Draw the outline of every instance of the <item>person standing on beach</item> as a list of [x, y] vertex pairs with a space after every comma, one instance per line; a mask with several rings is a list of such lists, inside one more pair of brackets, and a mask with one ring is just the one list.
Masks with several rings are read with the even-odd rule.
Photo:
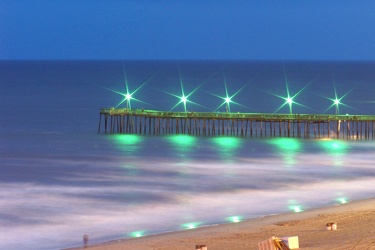
[[84, 248], [87, 248], [88, 246], [88, 244], [89, 238], [87, 234], [86, 233], [83, 237], [83, 240]]

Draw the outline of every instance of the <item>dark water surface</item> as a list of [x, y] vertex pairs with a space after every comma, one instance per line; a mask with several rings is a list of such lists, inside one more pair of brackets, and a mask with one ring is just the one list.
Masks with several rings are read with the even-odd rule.
[[[0, 95], [2, 114], [0, 121], [0, 249], [55, 249], [81, 245], [83, 235], [87, 233], [92, 243], [124, 237], [132, 237], [236, 221], [268, 214], [307, 210], [316, 207], [342, 203], [374, 196], [375, 184], [375, 141], [311, 140], [287, 138], [250, 138], [222, 137], [112, 135], [96, 134], [100, 107], [115, 107], [125, 97], [115, 92], [126, 93], [126, 82], [135, 99], [129, 104], [134, 108], [169, 110], [178, 104], [174, 109], [183, 111], [184, 107], [176, 96], [182, 95], [181, 85], [191, 101], [187, 103], [187, 110], [226, 112], [221, 96], [232, 95], [231, 112], [267, 112], [290, 113], [289, 108], [281, 98], [287, 95], [287, 85], [291, 96], [296, 95], [293, 113], [336, 113], [331, 99], [342, 97], [339, 113], [372, 114], [375, 104], [374, 63], [344, 62], [291, 62], [65, 62], [0, 62]], [[118, 107], [126, 107], [125, 101]]]

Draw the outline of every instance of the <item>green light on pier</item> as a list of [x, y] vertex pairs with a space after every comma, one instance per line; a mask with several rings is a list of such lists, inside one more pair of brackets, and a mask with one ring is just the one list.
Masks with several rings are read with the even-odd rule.
[[290, 106], [293, 102], [293, 99], [289, 97], [287, 99], [286, 97], [286, 101]]
[[229, 95], [226, 78], [223, 70], [224, 89], [225, 91], [225, 97], [211, 93], [208, 93], [219, 98], [223, 100], [223, 102], [213, 111], [215, 112], [225, 105], [226, 113], [230, 113], [231, 111], [230, 103], [231, 104], [233, 104], [244, 107], [248, 109], [250, 108], [237, 102], [233, 101], [233, 98], [239, 94], [249, 83], [250, 85], [251, 80], [245, 84], [232, 95]]
[[181, 100], [185, 105], [187, 101], [187, 99], [184, 95], [183, 97], [182, 95]]
[[295, 101], [294, 99], [298, 97], [301, 93], [304, 90], [316, 79], [318, 78], [316, 77], [297, 92], [293, 95], [290, 94], [289, 86], [288, 81], [286, 76], [285, 67], [284, 69], [284, 77], [286, 93], [286, 97], [265, 91], [267, 93], [277, 97], [284, 100], [285, 102], [278, 107], [274, 113], [276, 113], [285, 106], [288, 105], [290, 114], [293, 114], [293, 104], [304, 107], [310, 109], [312, 109], [311, 108]]
[[286, 99], [286, 103], [288, 103], [289, 104], [290, 114], [294, 113], [292, 111], [292, 110], [293, 99], [292, 98], [288, 96]]
[[122, 96], [124, 98], [116, 105], [116, 109], [118, 107], [125, 102], [126, 102], [126, 107], [127, 109], [131, 109], [131, 100], [153, 106], [154, 105], [148, 104], [150, 103], [145, 102], [133, 97], [139, 90], [153, 78], [153, 76], [149, 78], [140, 85], [133, 91], [129, 91], [129, 86], [125, 71], [125, 68], [124, 70], [124, 74], [125, 88], [125, 92], [123, 92], [119, 91], [104, 87], [100, 86], [103, 88], [117, 94]]
[[167, 94], [179, 99], [179, 101], [169, 110], [171, 111], [173, 110], [182, 103], [184, 107], [184, 112], [187, 112], [187, 103], [189, 103], [206, 108], [206, 107], [203, 106], [188, 99], [191, 95], [195, 93], [203, 84], [205, 84], [208, 79], [201, 83], [194, 89], [189, 93], [185, 93], [185, 91], [184, 87], [180, 70], [180, 68], [178, 69], [179, 73], [180, 83], [181, 92], [181, 96], [171, 93], [161, 90], [159, 90]]
[[354, 87], [348, 91], [343, 95], [340, 97], [338, 97], [336, 87], [334, 83], [334, 99], [322, 96], [323, 97], [328, 100], [332, 101], [332, 104], [326, 109], [324, 113], [325, 113], [330, 109], [333, 107], [335, 107], [335, 114], [338, 115], [340, 114], [340, 106], [345, 106], [350, 108], [354, 108], [350, 106], [343, 103], [342, 100], [345, 97], [354, 89]]

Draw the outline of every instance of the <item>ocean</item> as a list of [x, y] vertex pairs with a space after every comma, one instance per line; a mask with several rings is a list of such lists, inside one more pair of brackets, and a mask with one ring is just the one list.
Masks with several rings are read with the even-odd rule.
[[[354, 140], [310, 139], [271, 137], [241, 137], [219, 136], [98, 134], [99, 108], [122, 107], [168, 111], [227, 112], [267, 113], [320, 114], [353, 114], [374, 115], [375, 101], [375, 62], [189, 61], [1, 61], [0, 66], [0, 95], [2, 116], [0, 120], [0, 249], [58, 249], [81, 246], [83, 234], [88, 234], [91, 244], [122, 238], [140, 237], [169, 231], [190, 230], [199, 227], [238, 222], [245, 219], [290, 212], [299, 212], [322, 206], [337, 205], [355, 200], [374, 197], [375, 183], [375, 142], [371, 140]], [[288, 96], [293, 99], [292, 107], [285, 101]], [[181, 95], [187, 98], [186, 107], [181, 100]], [[131, 94], [131, 101], [125, 100], [126, 94]], [[232, 99], [228, 106], [225, 102], [226, 97]], [[335, 99], [341, 100], [338, 105], [333, 104]]]

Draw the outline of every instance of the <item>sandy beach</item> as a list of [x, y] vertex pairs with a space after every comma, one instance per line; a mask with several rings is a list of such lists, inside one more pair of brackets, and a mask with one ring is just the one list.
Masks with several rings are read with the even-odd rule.
[[[300, 249], [318, 250], [327, 249], [375, 249], [375, 199], [365, 199], [367, 200], [355, 201], [344, 204], [301, 212], [267, 216], [236, 223], [201, 228], [131, 239], [116, 240], [98, 245], [89, 246], [88, 249], [97, 250], [143, 249], [166, 250], [179, 249], [184, 250], [195, 249], [196, 245], [206, 245], [207, 249], [214, 250], [234, 249], [238, 250], [247, 249], [258, 249], [258, 242], [265, 240], [273, 236], [279, 237], [292, 236], [298, 236]], [[337, 230], [328, 231], [325, 224], [331, 222], [337, 223]]]

